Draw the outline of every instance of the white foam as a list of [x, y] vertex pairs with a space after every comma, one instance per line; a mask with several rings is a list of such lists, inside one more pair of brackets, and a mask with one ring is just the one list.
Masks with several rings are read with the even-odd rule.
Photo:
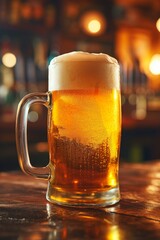
[[120, 89], [119, 68], [118, 63], [116, 59], [106, 54], [100, 53], [101, 54], [82, 52], [72, 52], [65, 54], [61, 55], [51, 60], [49, 67], [49, 91], [58, 90], [84, 89], [97, 88], [104, 88], [111, 89], [113, 88]]
[[106, 54], [102, 53], [96, 54], [98, 53], [91, 53], [79, 51], [77, 52], [74, 51], [74, 52], [67, 53], [54, 58], [54, 59], [51, 60], [50, 65], [52, 65], [56, 63], [69, 61], [73, 62], [71, 61], [105, 61], [109, 63], [118, 64], [117, 60], [114, 58]]

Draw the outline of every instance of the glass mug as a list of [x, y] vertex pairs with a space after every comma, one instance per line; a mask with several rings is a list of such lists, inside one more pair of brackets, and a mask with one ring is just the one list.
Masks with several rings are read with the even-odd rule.
[[[98, 54], [79, 52], [72, 52], [57, 57], [52, 60], [49, 66], [49, 85], [47, 93], [34, 93], [26, 95], [19, 104], [17, 112], [16, 127], [16, 141], [19, 160], [21, 168], [26, 173], [38, 177], [48, 179], [48, 187], [46, 197], [48, 201], [62, 205], [71, 206], [96, 207], [102, 207], [111, 205], [117, 203], [120, 199], [119, 181], [118, 177], [119, 167], [119, 157], [121, 133], [121, 106], [119, 68], [117, 60], [105, 54]], [[39, 103], [45, 105], [48, 109], [48, 124], [49, 165], [45, 167], [37, 168], [31, 165], [28, 151], [27, 136], [27, 119], [29, 108], [33, 103]]]

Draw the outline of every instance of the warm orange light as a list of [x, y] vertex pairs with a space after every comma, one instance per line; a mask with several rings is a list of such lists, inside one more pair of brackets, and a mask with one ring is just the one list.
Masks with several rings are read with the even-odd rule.
[[150, 64], [149, 68], [150, 68], [151, 73], [155, 75], [159, 75], [160, 73], [160, 54], [155, 54], [152, 58]]
[[160, 32], [160, 18], [159, 18], [156, 23], [156, 27], [159, 32]]
[[113, 225], [111, 226], [110, 227], [108, 232], [107, 230], [107, 239], [114, 240], [120, 240], [121, 239], [120, 232], [118, 226], [114, 225]]
[[88, 29], [91, 33], [95, 33], [99, 32], [101, 28], [101, 23], [96, 19], [91, 20], [88, 24]]
[[90, 11], [86, 12], [82, 17], [81, 20], [81, 26], [84, 32], [88, 33], [86, 34], [95, 35], [100, 35], [105, 32], [106, 26], [106, 20], [102, 13], [97, 11]]

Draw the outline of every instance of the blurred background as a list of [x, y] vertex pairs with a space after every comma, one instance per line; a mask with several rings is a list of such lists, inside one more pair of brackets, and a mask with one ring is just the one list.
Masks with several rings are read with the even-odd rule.
[[[144, 162], [160, 158], [160, 148], [159, 144], [160, 140], [160, 0], [83, 0], [79, 1], [67, 0], [0, 0], [0, 171], [7, 170], [14, 170], [19, 169], [15, 143], [15, 121], [17, 105], [20, 100], [25, 94], [36, 91], [41, 92], [47, 91], [47, 77], [48, 65], [51, 59], [57, 55], [76, 50], [94, 52], [102, 52], [110, 54], [118, 59], [121, 67], [121, 83], [123, 120], [122, 129], [121, 161], [134, 162]], [[45, 165], [48, 161], [47, 131], [46, 128], [47, 109], [38, 105], [34, 105], [30, 110], [28, 121], [28, 135], [30, 155], [34, 165], [38, 166]]]

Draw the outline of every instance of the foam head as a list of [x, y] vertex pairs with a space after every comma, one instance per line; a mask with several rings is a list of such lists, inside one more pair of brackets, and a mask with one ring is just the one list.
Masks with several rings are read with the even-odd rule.
[[95, 88], [110, 89], [114, 88], [120, 90], [119, 67], [117, 60], [109, 55], [100, 53], [100, 54], [81, 52], [72, 52], [70, 53], [64, 54], [54, 58], [50, 63], [49, 68], [49, 91], [60, 90], [67, 90], [88, 89]]

